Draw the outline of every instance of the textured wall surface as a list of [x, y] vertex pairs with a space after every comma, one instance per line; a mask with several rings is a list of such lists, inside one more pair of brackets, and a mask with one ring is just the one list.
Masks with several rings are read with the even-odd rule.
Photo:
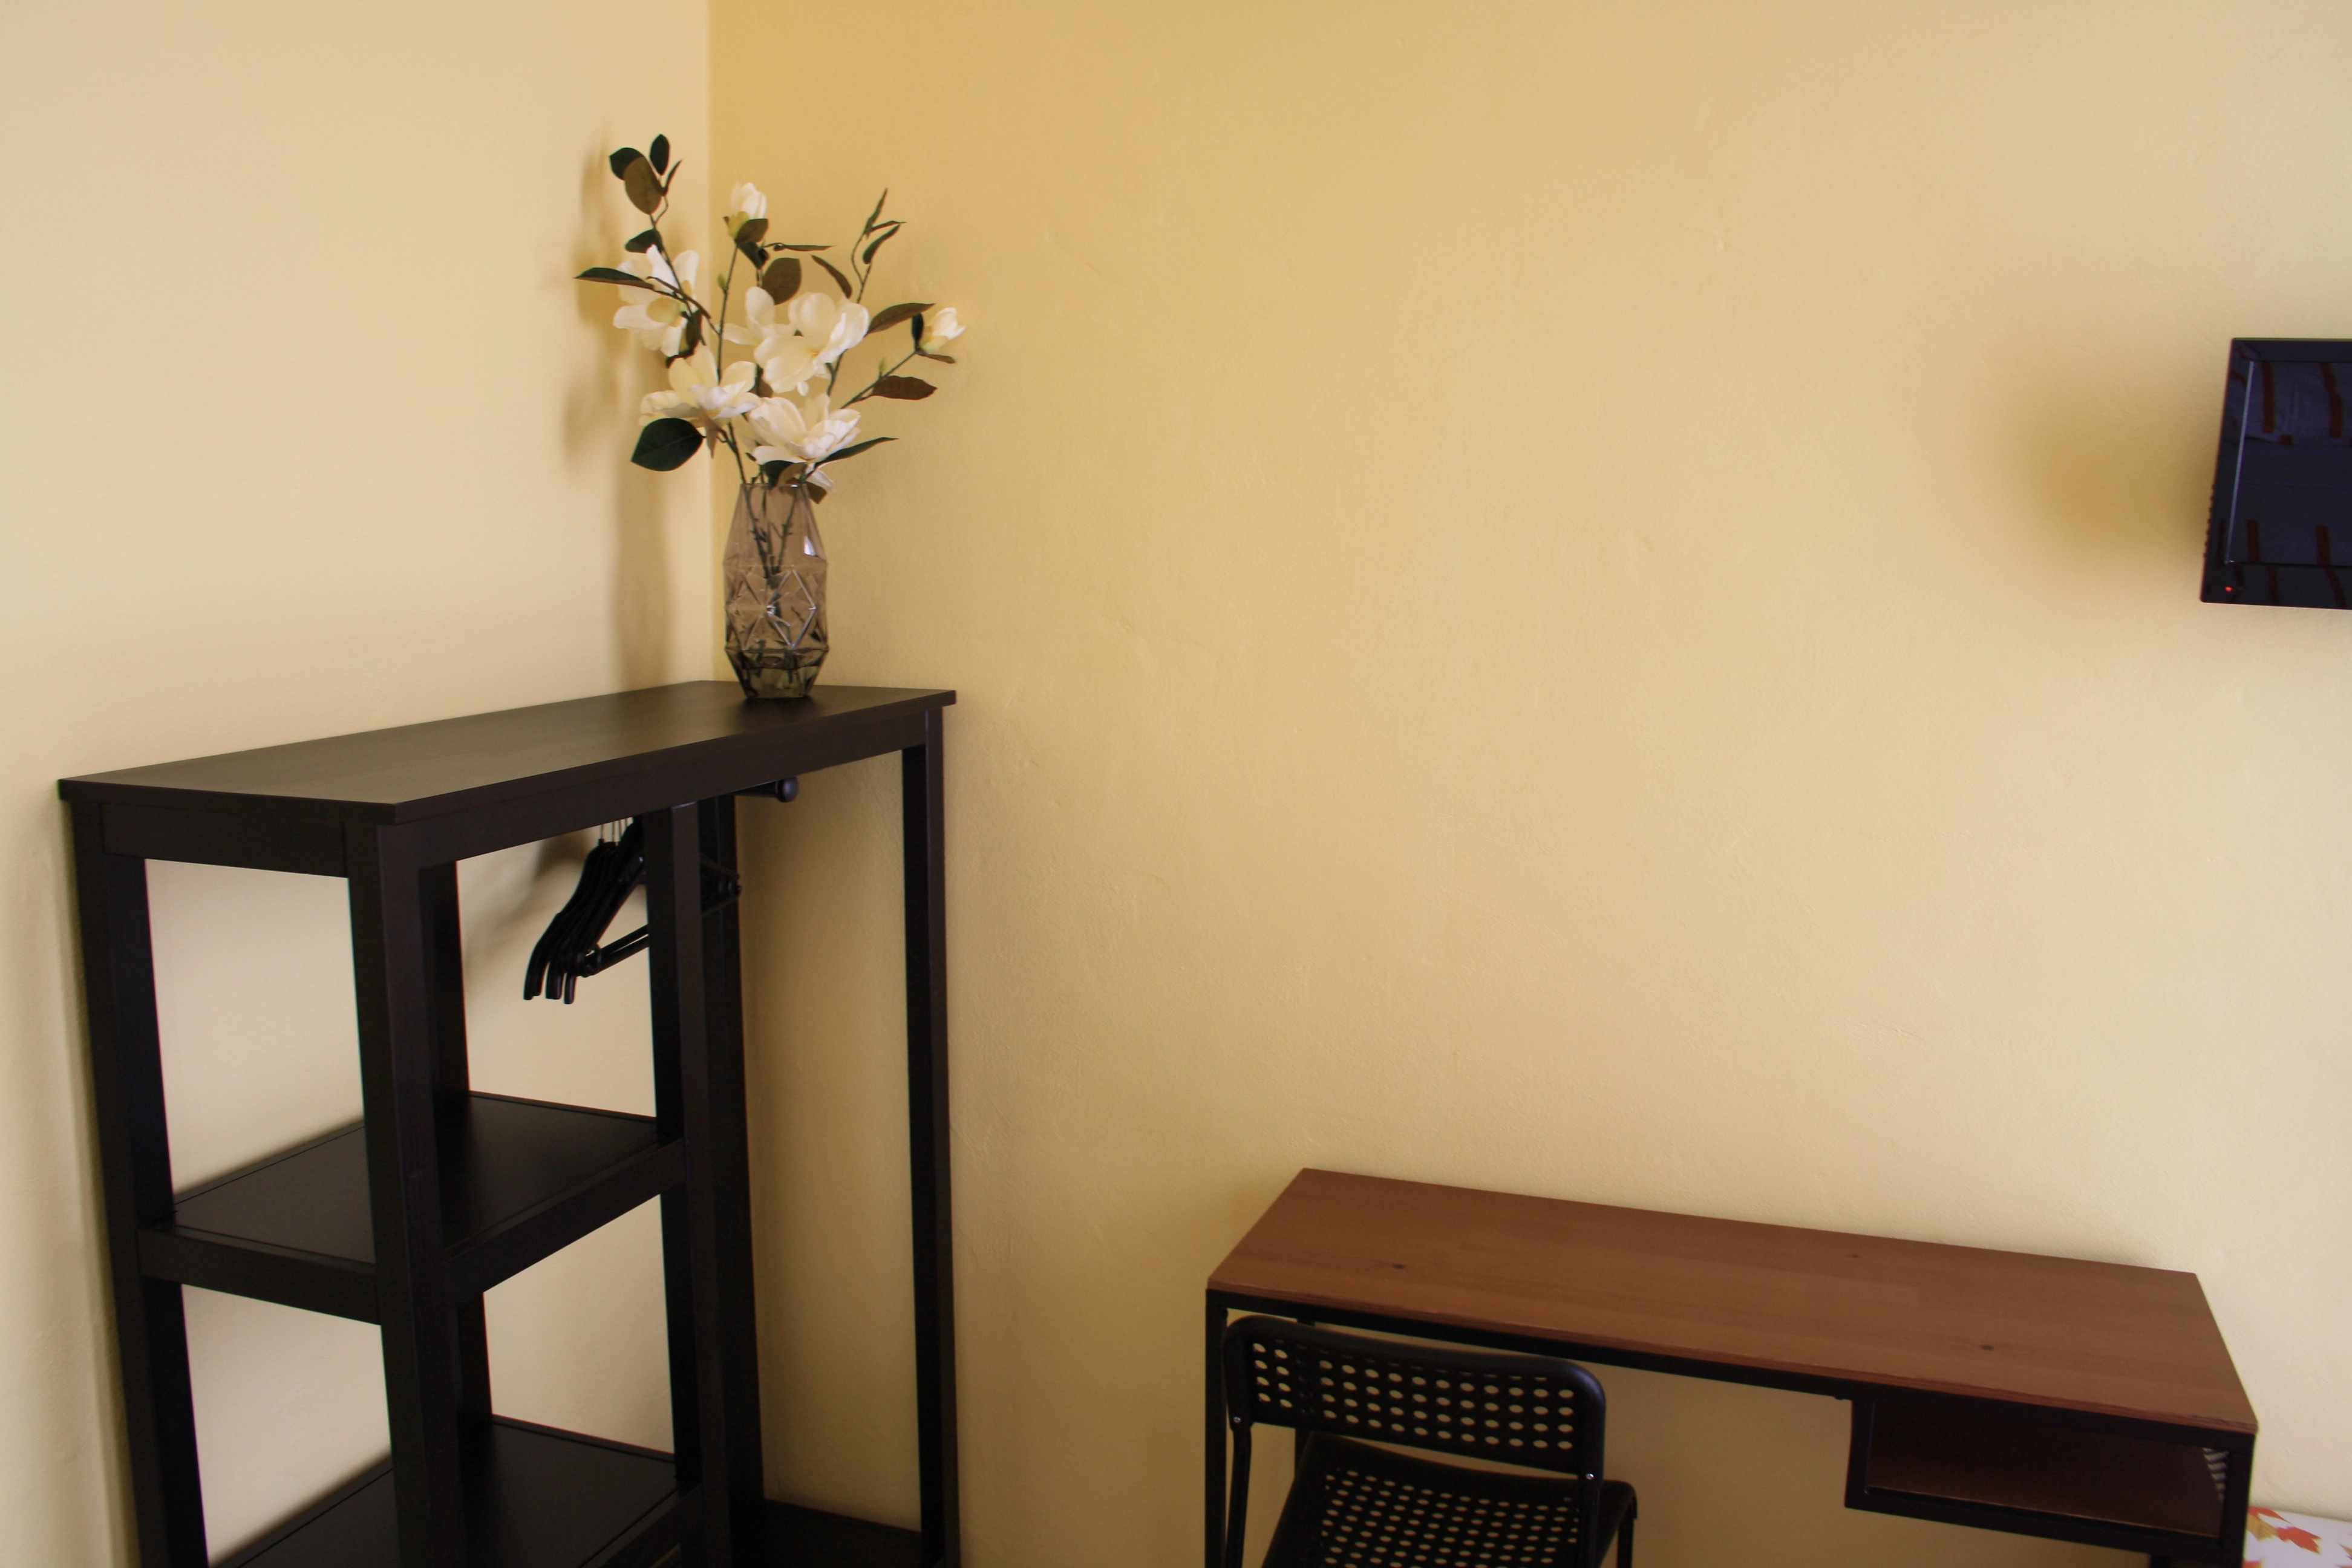
[[[125, 1562], [118, 1442], [58, 776], [709, 674], [710, 569], [700, 485], [626, 469], [635, 397], [653, 367], [606, 326], [612, 300], [568, 279], [627, 234], [601, 153], [661, 126], [698, 143], [706, 119], [706, 9], [697, 3], [320, 5], [10, 5], [0, 24], [0, 230], [13, 261], [12, 305], [0, 313], [0, 840], [10, 873], [0, 948], [0, 1558], [58, 1566]], [[357, 1111], [347, 927], [338, 882], [194, 867], [157, 867], [152, 881], [178, 1177], [192, 1183], [314, 1134]], [[213, 1550], [223, 1552], [381, 1452], [383, 1412], [373, 1332], [364, 1326], [193, 1291], [189, 1306]], [[499, 1402], [513, 1413], [658, 1443], [667, 1434], [653, 1231], [636, 1215], [492, 1296]], [[578, 850], [564, 844], [470, 862], [465, 871], [478, 1080], [486, 1088], [629, 1107], [644, 1100], [642, 975], [616, 975], [571, 1013], [520, 1004], [520, 963]]]
[[[712, 22], [715, 179], [761, 181], [785, 238], [841, 237], [887, 183], [908, 228], [884, 297], [956, 302], [972, 326], [940, 397], [873, 416], [907, 441], [856, 459], [824, 514], [837, 584], [835, 679], [953, 685], [949, 807], [969, 1517], [978, 1568], [1197, 1562], [1197, 1289], [1216, 1258], [1300, 1164], [2196, 1270], [2263, 1420], [2258, 1500], [2352, 1514], [2352, 1348], [2347, 1341], [2351, 889], [2340, 805], [2352, 759], [2352, 616], [2199, 605], [2197, 565], [2229, 336], [2351, 334], [2352, 13], [2326, 4], [1265, 4], [786, 6], [717, 0]], [[824, 777], [752, 826], [772, 1468], [790, 1494], [907, 1516], [893, 942], [895, 777], [879, 765]], [[2098, 1564], [2126, 1558], [1841, 1510], [1843, 1408], [1829, 1402], [1612, 1373], [1618, 1469], [1643, 1488], [1644, 1563]]]

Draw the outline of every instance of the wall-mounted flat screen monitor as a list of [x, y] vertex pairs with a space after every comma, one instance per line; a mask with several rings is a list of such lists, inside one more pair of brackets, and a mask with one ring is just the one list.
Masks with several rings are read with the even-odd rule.
[[2201, 595], [2205, 602], [2352, 608], [2352, 340], [2239, 340], [2232, 342]]

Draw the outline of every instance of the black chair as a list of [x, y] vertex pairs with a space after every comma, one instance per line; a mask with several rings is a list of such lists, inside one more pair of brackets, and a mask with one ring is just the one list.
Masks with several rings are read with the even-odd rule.
[[[1619, 1568], [1631, 1568], [1636, 1500], [1632, 1486], [1601, 1479], [1606, 1400], [1599, 1382], [1582, 1367], [1563, 1360], [1408, 1343], [1255, 1315], [1229, 1324], [1223, 1342], [1227, 1417], [1234, 1442], [1233, 1472], [1223, 1552], [1223, 1568], [1241, 1568], [1254, 1425], [1286, 1426], [1300, 1435], [1297, 1472], [1265, 1562], [1265, 1568], [1598, 1568], [1613, 1536]], [[1398, 1455], [1370, 1442], [1456, 1454], [1550, 1473], [1539, 1476], [1492, 1471]]]

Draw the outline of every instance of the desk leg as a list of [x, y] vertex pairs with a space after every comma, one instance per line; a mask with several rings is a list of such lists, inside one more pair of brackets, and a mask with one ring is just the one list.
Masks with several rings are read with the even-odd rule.
[[1221, 1568], [1226, 1501], [1226, 1439], [1222, 1376], [1222, 1344], [1227, 1319], [1226, 1308], [1213, 1295], [1207, 1300], [1204, 1352], [1205, 1385], [1204, 1510], [1204, 1568]]
[[925, 1568], [959, 1568], [961, 1558], [952, 1263], [953, 1256], [945, 942], [942, 713], [935, 709], [925, 716], [925, 742], [901, 752], [909, 1136], [922, 1552]]

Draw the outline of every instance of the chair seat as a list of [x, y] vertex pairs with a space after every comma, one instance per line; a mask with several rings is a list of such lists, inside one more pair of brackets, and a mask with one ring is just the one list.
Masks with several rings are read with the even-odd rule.
[[1265, 1561], [1265, 1568], [1549, 1568], [1598, 1562], [1636, 1507], [1633, 1489], [1619, 1481], [1601, 1483], [1598, 1541], [1584, 1542], [1586, 1483], [1571, 1477], [1542, 1477], [1483, 1470], [1404, 1455], [1338, 1437], [1317, 1434], [1307, 1444]]

